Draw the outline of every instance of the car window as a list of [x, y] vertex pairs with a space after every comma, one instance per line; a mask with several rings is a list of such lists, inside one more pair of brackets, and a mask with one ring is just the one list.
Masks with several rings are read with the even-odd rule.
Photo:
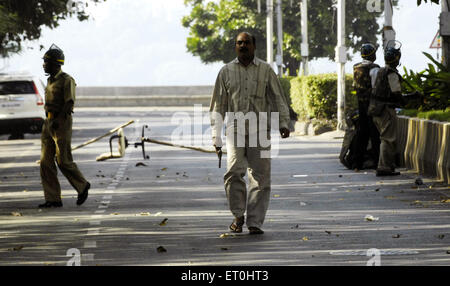
[[8, 82], [0, 82], [0, 95], [17, 94], [34, 94], [35, 92], [32, 82], [28, 81], [12, 81]]

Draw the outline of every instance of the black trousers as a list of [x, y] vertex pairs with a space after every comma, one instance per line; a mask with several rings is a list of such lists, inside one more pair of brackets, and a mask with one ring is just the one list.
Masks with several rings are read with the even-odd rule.
[[[376, 168], [378, 161], [380, 150], [380, 135], [373, 121], [372, 117], [367, 114], [369, 102], [367, 101], [358, 100], [359, 116], [359, 123], [357, 127], [357, 139], [355, 157], [355, 162], [353, 168], [363, 169], [365, 159], [369, 156], [373, 159]], [[369, 154], [368, 148], [369, 138], [371, 142], [371, 149]]]

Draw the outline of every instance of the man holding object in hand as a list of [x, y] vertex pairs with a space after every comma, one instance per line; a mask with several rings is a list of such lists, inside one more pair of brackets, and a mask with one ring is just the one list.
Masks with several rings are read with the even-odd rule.
[[[241, 233], [245, 222], [251, 234], [263, 234], [262, 227], [269, 204], [271, 185], [270, 131], [271, 127], [267, 119], [274, 113], [278, 115], [279, 130], [282, 138], [288, 138], [290, 133], [288, 126], [290, 120], [289, 111], [280, 82], [270, 65], [255, 56], [256, 42], [255, 37], [247, 32], [242, 32], [237, 37], [235, 43], [236, 59], [226, 65], [221, 69], [217, 78], [210, 107], [213, 144], [219, 154], [222, 148], [222, 141], [221, 136], [223, 123], [226, 115], [228, 119], [226, 128], [227, 144], [227, 170], [224, 176], [225, 189], [230, 209], [234, 217], [230, 230], [236, 233]], [[245, 121], [245, 127], [236, 127], [236, 121], [243, 117]], [[244, 177], [248, 170], [249, 179], [248, 194]], [[261, 141], [261, 137], [268, 138]], [[264, 140], [269, 142], [264, 145]]]

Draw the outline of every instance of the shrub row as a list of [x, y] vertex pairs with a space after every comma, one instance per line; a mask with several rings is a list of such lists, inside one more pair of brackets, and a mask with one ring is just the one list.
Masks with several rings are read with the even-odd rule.
[[[313, 75], [297, 77], [285, 77], [280, 80], [285, 93], [288, 98], [288, 102], [294, 111], [297, 113], [300, 120], [319, 119], [334, 120], [337, 116], [337, 74], [321, 74], [317, 75]], [[346, 96], [345, 100], [346, 106], [346, 111], [357, 110], [357, 100], [356, 96], [352, 91], [352, 87], [353, 79], [351, 75], [346, 75]]]

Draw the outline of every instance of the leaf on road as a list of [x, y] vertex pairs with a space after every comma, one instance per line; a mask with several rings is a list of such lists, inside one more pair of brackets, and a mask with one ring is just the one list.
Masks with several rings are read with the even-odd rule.
[[14, 216], [19, 217], [23, 216], [22, 213], [18, 212], [11, 212], [11, 215]]
[[277, 194], [276, 194], [272, 197], [277, 198], [281, 196]]
[[305, 236], [301, 239], [304, 241], [309, 241], [309, 238], [306, 236]]
[[159, 225], [161, 226], [165, 226], [167, 224], [168, 218], [166, 218], [160, 222]]
[[141, 212], [140, 215], [143, 216], [149, 216], [152, 215], [148, 212]]
[[450, 203], [450, 199], [443, 199], [445, 200], [441, 200], [441, 203]]
[[166, 168], [162, 168], [161, 171], [166, 171], [168, 169]]
[[221, 238], [234, 237], [237, 235], [228, 233], [224, 233], [219, 236]]
[[168, 251], [162, 246], [160, 246], [156, 249], [158, 253], [163, 253]]

